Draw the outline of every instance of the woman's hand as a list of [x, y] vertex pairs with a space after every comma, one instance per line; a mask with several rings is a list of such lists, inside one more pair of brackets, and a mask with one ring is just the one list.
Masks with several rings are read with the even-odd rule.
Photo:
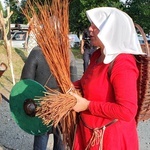
[[73, 108], [74, 111], [79, 112], [87, 110], [89, 105], [89, 103], [91, 102], [86, 99], [82, 97], [75, 93], [71, 92], [69, 93], [76, 98], [77, 102], [76, 104]]

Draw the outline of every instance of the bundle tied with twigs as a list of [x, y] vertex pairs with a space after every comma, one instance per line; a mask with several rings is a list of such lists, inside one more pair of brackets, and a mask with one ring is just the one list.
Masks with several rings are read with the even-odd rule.
[[32, 32], [34, 33], [37, 40], [38, 45], [40, 46], [48, 64], [52, 73], [56, 79], [61, 90], [61, 92], [55, 91], [48, 89], [44, 97], [39, 98], [40, 104], [37, 110], [37, 116], [43, 119], [44, 124], [49, 125], [51, 122], [53, 126], [57, 126], [60, 121], [64, 141], [66, 142], [71, 149], [73, 140], [76, 121], [76, 113], [72, 109], [76, 102], [75, 98], [69, 94], [69, 91], [78, 92], [72, 88], [72, 83], [70, 77], [70, 57], [69, 40], [68, 36], [69, 30], [68, 15], [69, 17], [69, 4], [68, 0], [52, 0], [51, 2], [45, 1], [42, 5], [42, 3], [28, 0], [26, 6], [23, 10], [22, 8], [23, 13], [29, 21], [34, 27]]

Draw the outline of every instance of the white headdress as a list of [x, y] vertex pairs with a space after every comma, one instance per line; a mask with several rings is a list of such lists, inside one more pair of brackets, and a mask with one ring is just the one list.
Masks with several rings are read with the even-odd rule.
[[144, 54], [142, 51], [137, 35], [134, 24], [131, 18], [124, 12], [115, 8], [109, 7], [98, 7], [100, 8], [96, 8], [86, 11], [87, 16], [90, 22], [94, 23], [96, 26], [100, 31], [98, 35], [98, 38], [101, 40], [105, 47], [104, 50], [105, 57], [104, 62], [106, 64], [110, 63], [115, 57], [121, 53], [139, 54]]

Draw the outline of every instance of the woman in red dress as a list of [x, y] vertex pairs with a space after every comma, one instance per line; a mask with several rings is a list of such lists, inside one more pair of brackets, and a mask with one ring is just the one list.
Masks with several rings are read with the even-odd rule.
[[93, 53], [92, 58], [91, 56], [90, 64], [81, 79], [74, 83], [74, 86], [81, 89], [83, 93], [83, 97], [76, 95], [78, 94], [70, 93], [77, 98], [77, 103], [73, 109], [77, 112], [79, 112], [79, 122], [77, 126], [74, 143], [74, 150], [139, 150], [138, 139], [135, 117], [137, 112], [137, 81], [139, 74], [136, 64], [136, 61], [134, 55], [143, 54], [137, 36], [133, 22], [131, 18], [125, 13], [115, 8], [102, 7], [100, 8], [95, 8], [87, 11], [86, 13], [91, 25], [89, 28], [90, 33], [91, 41], [93, 45], [99, 47], [99, 49]]

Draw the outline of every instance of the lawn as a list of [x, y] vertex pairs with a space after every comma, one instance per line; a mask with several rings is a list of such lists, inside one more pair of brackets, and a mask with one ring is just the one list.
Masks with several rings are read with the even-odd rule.
[[72, 51], [75, 57], [75, 58], [82, 59], [82, 54], [80, 53], [80, 49], [78, 48], [72, 48]]
[[[20, 80], [21, 71], [24, 64], [24, 62], [27, 57], [27, 53], [25, 51], [17, 49], [12, 49], [12, 57], [13, 67], [15, 79], [16, 82]], [[8, 96], [13, 85], [12, 81], [11, 70], [10, 72], [10, 67], [7, 68], [7, 69], [0, 78], [0, 93], [4, 94], [4, 95]], [[0, 63], [5, 63], [8, 67], [8, 63], [7, 54], [5, 48], [2, 46], [0, 46]]]

